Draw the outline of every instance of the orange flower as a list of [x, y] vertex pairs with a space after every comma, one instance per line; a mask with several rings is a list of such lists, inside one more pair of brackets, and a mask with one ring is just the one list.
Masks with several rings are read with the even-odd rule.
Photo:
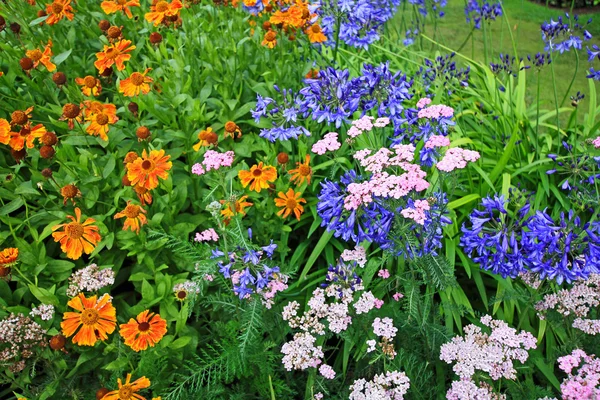
[[111, 296], [105, 293], [99, 300], [96, 295], [86, 298], [82, 292], [75, 297], [66, 304], [79, 312], [65, 312], [61, 324], [63, 336], [70, 337], [81, 327], [77, 333], [72, 339], [73, 343], [83, 346], [94, 346], [98, 340], [106, 340], [116, 327], [116, 311], [111, 302]]
[[133, 72], [130, 77], [124, 80], [120, 81], [119, 88], [119, 92], [123, 94], [128, 97], [133, 97], [139, 95], [140, 91], [144, 95], [149, 93], [151, 89], [149, 83], [153, 83], [153, 78], [145, 76], [152, 68], [147, 68], [143, 73], [137, 72]]
[[90, 122], [90, 124], [86, 129], [87, 133], [94, 136], [100, 136], [102, 140], [108, 141], [107, 134], [111, 124], [116, 123], [119, 119], [116, 115], [116, 106], [112, 104], [103, 104], [99, 102], [87, 102], [89, 103], [84, 110], [85, 116], [85, 120]]
[[140, 228], [143, 225], [147, 223], [147, 219], [145, 215], [143, 215], [147, 212], [143, 208], [128, 201], [126, 207], [120, 212], [114, 215], [114, 219], [126, 217], [124, 225], [123, 230], [130, 228], [132, 232], [139, 234]]
[[304, 211], [304, 207], [299, 203], [306, 203], [306, 199], [301, 198], [302, 192], [295, 193], [293, 189], [289, 188], [287, 193], [281, 192], [278, 193], [278, 198], [275, 199], [275, 205], [278, 207], [284, 207], [279, 211], [277, 213], [278, 216], [282, 216], [282, 218], [287, 218], [292, 211], [299, 221], [300, 220], [300, 216]]
[[166, 321], [157, 314], [152, 313], [148, 309], [138, 314], [135, 320], [131, 318], [128, 323], [120, 325], [120, 334], [125, 340], [125, 344], [137, 352], [145, 350], [149, 347], [154, 347], [160, 341], [167, 331], [167, 326]]
[[322, 43], [326, 41], [328, 38], [324, 35], [320, 26], [318, 23], [316, 23], [306, 29], [306, 33], [308, 36], [311, 43]]
[[170, 156], [165, 154], [165, 150], [151, 150], [149, 156], [144, 149], [141, 157], [139, 157], [132, 162], [126, 164], [127, 172], [127, 176], [131, 183], [131, 185], [139, 185], [151, 190], [158, 186], [158, 178], [164, 179], [168, 179], [168, 172], [172, 167], [172, 162], [169, 161]]
[[152, 196], [149, 190], [145, 188], [146, 187], [138, 185], [132, 186], [138, 197], [142, 206], [147, 204], [151, 204], [152, 202]]
[[80, 85], [82, 93], [86, 96], [97, 96], [101, 93], [102, 89], [100, 80], [90, 75], [89, 75], [84, 78], [77, 77], [75, 80], [76, 84]]
[[178, 0], [174, 0], [170, 3], [162, 0], [158, 1], [157, 0], [153, 0], [152, 4], [150, 8], [151, 12], [145, 14], [145, 19], [150, 22], [157, 26], [164, 22], [169, 17], [178, 16], [181, 8], [183, 8], [183, 4]]
[[119, 377], [118, 381], [118, 385], [119, 389], [108, 393], [102, 397], [102, 400], [129, 400], [133, 399], [144, 400], [146, 399], [142, 396], [137, 394], [136, 392], [142, 389], [149, 387], [151, 383], [145, 376], [136, 380], [132, 383], [130, 383], [131, 378], [131, 374], [127, 374], [126, 381], [124, 385]]
[[116, 63], [117, 70], [122, 71], [125, 67], [124, 62], [129, 60], [132, 56], [128, 53], [134, 50], [137, 46], [132, 45], [130, 40], [123, 39], [108, 46], [104, 45], [103, 51], [96, 53], [97, 60], [94, 64], [101, 74], [102, 73]]
[[241, 129], [239, 127], [236, 123], [232, 121], [228, 121], [224, 126], [225, 130], [224, 137], [228, 137], [229, 135], [233, 140], [236, 133], [237, 133], [237, 138], [240, 138], [242, 135]]
[[49, 58], [53, 55], [52, 50], [53, 41], [49, 38], [48, 43], [45, 47], [43, 52], [39, 49], [30, 50], [26, 51], [26, 56], [33, 61], [33, 68], [37, 68], [37, 66], [41, 63], [46, 67], [49, 72], [56, 70], [56, 65], [51, 62]]
[[75, 205], [75, 198], [77, 197], [81, 197], [81, 193], [79, 189], [73, 184], [69, 184], [64, 186], [60, 189], [60, 193], [63, 197], [63, 205], [65, 206], [68, 200], [71, 200], [72, 204]]
[[297, 168], [288, 171], [292, 175], [290, 181], [298, 186], [299, 185], [303, 184], [305, 179], [309, 185], [310, 183], [312, 173], [312, 169], [309, 165], [310, 159], [310, 155], [306, 155], [305, 161], [304, 163], [296, 162]]
[[10, 123], [5, 119], [0, 118], [0, 143], [5, 145], [8, 144], [11, 136], [10, 134], [11, 130]]
[[202, 130], [198, 135], [199, 142], [193, 146], [193, 150], [198, 151], [202, 145], [202, 147], [217, 143], [218, 137], [216, 133], [212, 131], [212, 130], [211, 126], [205, 130]]
[[101, 3], [101, 7], [106, 14], [110, 14], [115, 13], [120, 11], [126, 14], [130, 20], [133, 16], [130, 7], [139, 7], [140, 5], [139, 0], [106, 0]]
[[18, 248], [4, 248], [0, 253], [0, 267], [6, 267], [11, 265], [15, 263], [17, 260], [19, 253], [19, 252]]
[[259, 162], [259, 164], [252, 166], [249, 171], [243, 170], [239, 171], [238, 175], [244, 188], [251, 182], [250, 189], [252, 191], [260, 192], [263, 189], [269, 188], [268, 182], [274, 182], [277, 178], [277, 172], [274, 166], [263, 166], [263, 162]]
[[18, 151], [23, 149], [25, 145], [30, 149], [34, 147], [34, 141], [40, 138], [47, 132], [45, 127], [41, 123], [31, 128], [31, 124], [26, 124], [28, 125], [22, 127], [19, 132], [10, 132], [9, 146], [14, 150]]
[[238, 199], [233, 202], [233, 205], [231, 200], [221, 200], [220, 202], [223, 206], [221, 214], [227, 222], [228, 221], [237, 214], [240, 214], [245, 217], [246, 213], [245, 208], [253, 205], [254, 204], [246, 201], [248, 197], [246, 194]]
[[[91, 225], [96, 221], [91, 218], [87, 218], [84, 223], [80, 223], [81, 217], [81, 210], [75, 207], [75, 212], [76, 218], [70, 215], [66, 216], [72, 221], [68, 223], [56, 225], [52, 227], [54, 242], [60, 242], [62, 251], [71, 259], [76, 260], [80, 258], [83, 252], [90, 254], [101, 239], [97, 226]], [[62, 231], [56, 231], [61, 228], [65, 228]]]
[[61, 20], [66, 17], [70, 21], [74, 19], [73, 9], [70, 4], [72, 0], [55, 0], [46, 6], [46, 10], [48, 17], [45, 22], [49, 25], [55, 24]]
[[276, 25], [280, 24], [285, 27], [290, 26], [297, 28], [301, 27], [304, 22], [302, 18], [302, 11], [300, 7], [292, 6], [286, 11], [277, 10], [270, 18], [269, 23]]
[[271, 49], [274, 48], [277, 42], [276, 37], [276, 32], [271, 30], [270, 30], [265, 33], [264, 40], [260, 43], [264, 46], [266, 46]]

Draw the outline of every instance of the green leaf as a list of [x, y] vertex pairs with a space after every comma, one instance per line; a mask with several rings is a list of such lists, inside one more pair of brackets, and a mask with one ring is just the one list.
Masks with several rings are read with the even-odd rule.
[[142, 294], [142, 298], [146, 301], [151, 301], [155, 299], [155, 293], [154, 289], [150, 283], [145, 279], [143, 279], [142, 284], [142, 291], [141, 289]]
[[103, 169], [103, 173], [102, 174], [104, 178], [106, 178], [112, 173], [114, 169], [116, 164], [115, 157], [113, 156], [111, 156], [108, 160], [106, 164]]
[[303, 281], [308, 273], [308, 272], [326, 246], [327, 246], [329, 242], [333, 236], [334, 232], [332, 231], [325, 231], [322, 235], [308, 259], [303, 269], [301, 275], [300, 273], [299, 281]]
[[168, 347], [173, 350], [185, 347], [191, 340], [191, 336], [185, 336], [177, 339], [171, 343]]
[[0, 208], [0, 215], [7, 215], [14, 211], [15, 211], [21, 207], [24, 203], [22, 198], [21, 197], [17, 197], [17, 198], [13, 200], [7, 204], [1, 207]]
[[72, 51], [73, 50], [68, 50], [62, 53], [61, 53], [55, 57], [53, 59], [54, 64], [58, 65], [60, 64], [68, 58]]
[[32, 284], [29, 284], [28, 286], [32, 294], [41, 302], [45, 304], [51, 304], [57, 306], [60, 304], [57, 297], [49, 290], [43, 288], [39, 288]]
[[49, 16], [47, 15], [40, 17], [33, 20], [29, 23], [29, 26], [33, 26], [38, 25], [44, 22]]
[[448, 208], [450, 209], [454, 209], [471, 202], [476, 200], [480, 198], [480, 194], [473, 193], [468, 195], [464, 196], [459, 199], [452, 201], [448, 203]]

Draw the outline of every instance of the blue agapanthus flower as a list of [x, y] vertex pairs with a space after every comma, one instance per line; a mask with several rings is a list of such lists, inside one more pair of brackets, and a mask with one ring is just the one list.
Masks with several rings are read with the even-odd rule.
[[502, 7], [500, 1], [492, 2], [477, 0], [469, 0], [464, 10], [465, 12], [467, 23], [473, 22], [476, 29], [481, 29], [481, 22], [485, 20], [490, 20], [495, 21], [495, 19], [503, 14]]
[[250, 111], [253, 117], [258, 124], [263, 116], [271, 120], [272, 127], [268, 128], [262, 129], [259, 136], [273, 142], [278, 140], [285, 141], [293, 139], [297, 141], [301, 135], [310, 136], [310, 132], [301, 125], [296, 124], [299, 112], [298, 105], [298, 97], [290, 90], [286, 90], [280, 91], [276, 85], [275, 89], [282, 94], [282, 100], [281, 104], [269, 97], [263, 97], [257, 93], [257, 101], [256, 108]]
[[505, 278], [509, 277], [513, 278], [526, 270], [526, 262], [528, 255], [524, 252], [521, 241], [522, 229], [525, 223], [525, 217], [531, 207], [527, 201], [511, 218], [507, 210], [508, 201], [503, 195], [497, 196], [483, 198], [481, 204], [483, 210], [475, 209], [469, 217], [469, 223], [464, 223], [461, 229], [462, 233], [460, 244], [469, 256], [484, 269], [500, 275]]
[[559, 220], [555, 221], [545, 210], [536, 212], [527, 223], [527, 229], [523, 234], [523, 241], [529, 267], [531, 271], [539, 274], [540, 278], [554, 279], [559, 285], [565, 281], [570, 283], [579, 279], [587, 279], [591, 273], [600, 273], [600, 221], [583, 223], [580, 217], [575, 215], [574, 211], [570, 210], [567, 214], [561, 212]]
[[565, 17], [559, 16], [555, 22], [553, 19], [544, 22], [541, 26], [542, 38], [546, 46], [545, 51], [559, 51], [561, 54], [572, 49], [581, 50], [583, 41], [588, 41], [592, 39], [592, 35], [584, 28], [592, 22], [591, 18], [584, 24], [579, 21], [579, 16], [575, 15], [571, 18], [569, 14], [565, 12]]

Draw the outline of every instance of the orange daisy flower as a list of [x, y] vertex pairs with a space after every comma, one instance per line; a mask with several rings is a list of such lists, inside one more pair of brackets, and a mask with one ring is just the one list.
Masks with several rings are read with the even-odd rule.
[[241, 214], [243, 218], [246, 214], [245, 208], [253, 205], [254, 204], [246, 201], [248, 197], [246, 194], [238, 199], [233, 202], [229, 200], [221, 200], [220, 202], [223, 206], [221, 214], [227, 222], [228, 221], [237, 214]]
[[138, 197], [142, 206], [148, 204], [152, 204], [152, 196], [150, 192], [151, 191], [145, 188], [146, 187], [138, 185], [136, 185], [132, 186]]
[[133, 399], [144, 400], [146, 398], [136, 393], [136, 392], [142, 389], [150, 387], [151, 382], [145, 376], [134, 381], [135, 382], [130, 383], [131, 378], [131, 374], [127, 374], [126, 381], [124, 385], [119, 377], [118, 381], [118, 385], [119, 389], [108, 393], [102, 397], [102, 400], [131, 400]]
[[285, 219], [293, 212], [297, 219], [300, 220], [300, 216], [304, 211], [304, 207], [299, 203], [306, 203], [306, 199], [301, 198], [302, 192], [295, 193], [293, 189], [289, 188], [287, 193], [281, 192], [278, 193], [278, 198], [275, 199], [275, 205], [278, 207], [283, 207], [279, 212], [278, 210], [277, 215]]
[[128, 201], [126, 207], [120, 212], [114, 215], [114, 219], [126, 217], [124, 225], [123, 230], [130, 228], [132, 232], [139, 234], [141, 226], [147, 223], [147, 219], [145, 215], [143, 215], [147, 212], [143, 208]]
[[202, 130], [198, 135], [199, 142], [193, 146], [193, 150], [197, 151], [201, 148], [199, 147], [209, 146], [212, 144], [216, 144], [218, 140], [218, 137], [216, 133], [212, 131], [212, 130], [211, 126], [205, 130]]
[[55, 24], [61, 20], [66, 17], [68, 20], [72, 21], [74, 17], [73, 10], [72, 6], [70, 4], [72, 0], [55, 0], [46, 6], [46, 13], [49, 15], [45, 22], [49, 25]]
[[11, 130], [10, 123], [5, 119], [0, 118], [0, 143], [5, 145], [8, 144], [11, 136], [10, 134]]
[[164, 179], [168, 179], [168, 172], [172, 167], [172, 163], [169, 155], [165, 155], [165, 150], [151, 150], [149, 156], [144, 149], [142, 155], [132, 162], [126, 164], [127, 172], [127, 176], [132, 185], [139, 185], [151, 190], [158, 186], [158, 178]]
[[102, 89], [100, 80], [90, 75], [89, 75], [84, 78], [77, 77], [75, 80], [76, 84], [80, 85], [82, 93], [86, 96], [97, 96], [101, 93]]
[[150, 8], [151, 12], [145, 14], [145, 19], [150, 22], [157, 26], [164, 22], [169, 17], [178, 16], [181, 8], [183, 8], [182, 2], [178, 0], [174, 0], [170, 3], [162, 0], [158, 1], [157, 0], [153, 0], [152, 4]]
[[152, 69], [148, 67], [143, 73], [137, 72], [133, 72], [130, 77], [124, 80], [120, 81], [119, 88], [119, 92], [123, 94], [128, 97], [133, 97], [139, 95], [140, 91], [144, 95], [149, 93], [151, 89], [149, 83], [153, 82], [152, 78], [145, 75]]
[[105, 293], [99, 300], [96, 295], [86, 298], [82, 292], [75, 297], [66, 304], [79, 312], [65, 312], [61, 324], [63, 336], [70, 337], [81, 327], [72, 339], [73, 343], [83, 346], [94, 346], [98, 340], [104, 340], [108, 339], [108, 335], [114, 331], [116, 326], [116, 311], [111, 302], [111, 296]]
[[40, 63], [46, 67], [49, 72], [52, 72], [56, 70], [56, 65], [51, 62], [49, 58], [53, 55], [52, 50], [53, 41], [49, 38], [48, 43], [45, 47], [43, 52], [38, 48], [31, 50], [26, 51], [26, 56], [33, 61], [33, 68], [37, 68]]
[[303, 184], [305, 179], [309, 185], [310, 183], [312, 173], [312, 169], [309, 165], [310, 159], [310, 155], [307, 154], [304, 163], [296, 162], [297, 168], [288, 171], [292, 175], [290, 181], [298, 186], [299, 185]]
[[122, 71], [125, 67], [124, 62], [129, 60], [132, 56], [128, 53], [134, 50], [136, 46], [131, 44], [131, 41], [124, 39], [109, 45], [104, 45], [103, 51], [96, 53], [97, 60], [94, 64], [101, 74], [102, 73], [116, 63], [117, 70]]
[[265, 46], [271, 49], [274, 48], [277, 42], [276, 37], [276, 32], [272, 30], [268, 30], [265, 34], [263, 41], [262, 40], [261, 45]]
[[15, 125], [23, 126], [27, 125], [32, 116], [32, 112], [34, 108], [32, 105], [31, 107], [30, 107], [24, 111], [20, 110], [15, 110], [11, 115], [11, 126], [17, 126]]
[[227, 121], [224, 127], [225, 129], [224, 137], [228, 137], [229, 135], [233, 140], [236, 133], [237, 133], [237, 138], [240, 138], [242, 135], [241, 129], [239, 127], [236, 123], [232, 121]]
[[115, 13], [120, 11], [124, 13], [130, 20], [133, 16], [130, 7], [139, 7], [140, 5], [139, 0], [106, 0], [101, 3], [101, 8], [106, 14], [110, 14]]
[[0, 253], [0, 266], [5, 267], [11, 266], [12, 264], [16, 263], [19, 253], [19, 252], [18, 248], [4, 248]]
[[85, 114], [85, 120], [90, 122], [90, 124], [86, 129], [87, 133], [94, 136], [100, 136], [102, 140], [108, 141], [107, 134], [111, 124], [116, 123], [119, 119], [116, 115], [116, 106], [112, 104], [104, 104], [97, 102], [92, 102], [92, 104], [84, 110]]
[[149, 347], [154, 347], [160, 341], [167, 331], [167, 322], [157, 314], [152, 313], [148, 309], [139, 314], [135, 319], [131, 318], [128, 323], [120, 325], [120, 335], [126, 340], [123, 342], [137, 352], [145, 350]]
[[[52, 227], [52, 235], [55, 241], [60, 243], [62, 251], [71, 259], [76, 260], [80, 258], [83, 252], [90, 255], [101, 238], [98, 232], [99, 228], [92, 224], [96, 221], [92, 218], [88, 218], [81, 224], [81, 210], [75, 207], [75, 212], [76, 218], [70, 215], [66, 216], [72, 221], [68, 223], [56, 225]], [[64, 230], [57, 231], [62, 228]]]
[[30, 149], [34, 147], [34, 142], [36, 139], [38, 140], [47, 132], [45, 127], [41, 123], [31, 128], [31, 124], [26, 124], [28, 125], [22, 127], [19, 132], [10, 132], [9, 146], [14, 150], [18, 151], [23, 149], [25, 145]]
[[308, 36], [310, 42], [313, 43], [322, 43], [326, 41], [327, 37], [324, 35], [320, 26], [317, 22], [311, 26], [307, 28], [305, 32]]
[[304, 22], [302, 16], [302, 11], [300, 7], [292, 6], [286, 11], [277, 10], [270, 18], [269, 21], [271, 24], [278, 25], [280, 24], [285, 27], [290, 26], [297, 28], [301, 27]]
[[253, 191], [259, 192], [263, 189], [269, 188], [268, 182], [274, 182], [277, 178], [277, 172], [274, 166], [264, 166], [262, 161], [258, 163], [260, 164], [252, 166], [249, 171], [244, 170], [238, 171], [238, 176], [244, 188], [250, 183], [250, 190]]

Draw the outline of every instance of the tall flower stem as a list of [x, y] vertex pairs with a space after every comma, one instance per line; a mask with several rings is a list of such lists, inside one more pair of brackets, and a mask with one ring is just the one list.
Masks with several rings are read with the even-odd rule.
[[556, 84], [556, 80], [554, 68], [554, 62], [550, 62], [553, 85], [553, 90], [555, 103], [556, 119], [556, 124], [557, 130], [560, 134], [559, 110], [559, 106], [557, 92]]
[[578, 72], [579, 64], [579, 58], [578, 51], [575, 51], [576, 59], [576, 64], [574, 73], [569, 85], [560, 104], [561, 108], [564, 104], [566, 100], [569, 95], [571, 88], [576, 78]]

